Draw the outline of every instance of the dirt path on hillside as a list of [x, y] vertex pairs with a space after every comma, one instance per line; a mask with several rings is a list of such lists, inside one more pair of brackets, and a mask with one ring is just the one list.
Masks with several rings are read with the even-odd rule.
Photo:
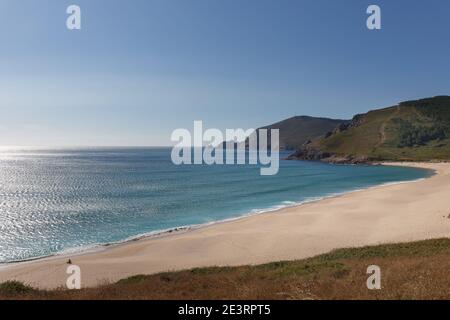
[[386, 139], [386, 129], [387, 123], [397, 116], [398, 116], [399, 113], [401, 108], [400, 105], [397, 105], [396, 111], [384, 121], [380, 127], [380, 131], [379, 132], [380, 136], [380, 140], [378, 144], [377, 143], [376, 148], [380, 146], [385, 143]]

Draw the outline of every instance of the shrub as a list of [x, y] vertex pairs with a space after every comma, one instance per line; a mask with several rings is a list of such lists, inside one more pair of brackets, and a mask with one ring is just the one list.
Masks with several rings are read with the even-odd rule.
[[8, 282], [1, 283], [0, 286], [0, 294], [7, 295], [13, 295], [29, 293], [34, 291], [35, 290], [31, 287], [26, 285], [21, 282], [17, 281], [6, 281]]

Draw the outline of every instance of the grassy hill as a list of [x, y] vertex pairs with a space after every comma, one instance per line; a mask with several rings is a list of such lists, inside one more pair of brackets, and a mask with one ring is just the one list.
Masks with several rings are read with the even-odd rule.
[[322, 160], [338, 162], [356, 162], [386, 160], [445, 160], [450, 159], [450, 96], [439, 96], [436, 97], [404, 102], [392, 107], [370, 111], [364, 114], [356, 115], [350, 123], [343, 124], [334, 130], [327, 133], [302, 146], [291, 158]]
[[298, 148], [304, 144], [307, 141], [324, 134], [329, 131], [332, 130], [341, 123], [347, 123], [348, 120], [320, 118], [305, 116], [297, 116], [284, 120], [262, 128], [261, 129], [280, 129], [280, 148], [288, 150]]
[[[263, 127], [256, 129], [279, 129], [280, 147], [281, 150], [294, 150], [302, 146], [307, 141], [324, 134], [329, 131], [334, 129], [338, 125], [342, 123], [348, 123], [348, 120], [320, 118], [305, 116], [297, 116]], [[246, 141], [246, 145], [248, 148], [248, 141]]]
[[[119, 299], [176, 299], [180, 300], [203, 299], [236, 299], [240, 300], [257, 299], [450, 299], [450, 238], [415, 242], [374, 246], [359, 248], [335, 250], [327, 254], [303, 260], [271, 263], [257, 266], [223, 267], [204, 268], [146, 276], [142, 275], [125, 279], [113, 284], [106, 284], [98, 287], [79, 290], [70, 290], [62, 289], [47, 291], [34, 289], [19, 282], [7, 282], [0, 285], [0, 300], [9, 299], [59, 299], [76, 300], [83, 299], [96, 300]], [[371, 265], [378, 265], [381, 269], [381, 290], [368, 290], [366, 284], [368, 276], [367, 267]]]

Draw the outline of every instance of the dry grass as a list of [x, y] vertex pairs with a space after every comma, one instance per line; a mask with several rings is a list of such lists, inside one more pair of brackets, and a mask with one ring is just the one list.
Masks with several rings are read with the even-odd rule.
[[[204, 268], [146, 276], [137, 276], [122, 280], [114, 284], [106, 284], [100, 287], [75, 291], [62, 290], [48, 291], [40, 291], [12, 282], [0, 285], [0, 299], [170, 299], [331, 299], [450, 299], [450, 239], [440, 239], [409, 243], [377, 246], [354, 249], [340, 249], [324, 255], [300, 261], [272, 263], [258, 266], [248, 266], [224, 268]], [[366, 288], [367, 277], [366, 270], [368, 266], [374, 264], [380, 266], [382, 273], [382, 289], [373, 291]]]

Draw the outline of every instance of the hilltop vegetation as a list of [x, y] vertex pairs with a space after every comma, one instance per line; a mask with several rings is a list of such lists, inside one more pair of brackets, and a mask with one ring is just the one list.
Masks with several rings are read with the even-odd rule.
[[261, 129], [280, 129], [280, 149], [289, 150], [294, 150], [302, 146], [307, 141], [324, 134], [329, 131], [334, 129], [339, 124], [348, 122], [348, 120], [324, 118], [320, 118], [305, 116], [297, 116], [260, 128]]
[[[337, 125], [350, 122], [349, 120], [321, 118], [306, 116], [296, 116], [283, 120], [273, 124], [256, 129], [257, 133], [261, 129], [279, 129], [279, 144], [280, 150], [295, 150], [299, 148], [307, 141], [324, 134], [329, 131], [334, 129]], [[268, 131], [268, 136], [267, 147], [270, 147], [270, 131]], [[245, 139], [245, 147], [249, 149], [249, 140]], [[224, 142], [224, 148], [226, 143]]]
[[[0, 299], [60, 299], [75, 300], [84, 299], [95, 300], [118, 299], [236, 299], [240, 300], [255, 299], [450, 299], [450, 239], [439, 239], [408, 243], [394, 244], [335, 250], [326, 254], [304, 260], [277, 262], [256, 266], [226, 267], [203, 268], [145, 276], [141, 275], [122, 280], [114, 284], [105, 284], [96, 288], [73, 290], [60, 289], [48, 291], [34, 289], [21, 283], [12, 281], [0, 285]], [[381, 269], [381, 290], [368, 290], [366, 284], [368, 276], [367, 267], [371, 265], [378, 265]]]
[[293, 154], [290, 158], [320, 160], [335, 162], [357, 162], [388, 160], [412, 161], [417, 160], [450, 160], [450, 96], [439, 96], [431, 98], [403, 102], [395, 106], [371, 111], [365, 114], [356, 115], [350, 123], [341, 124], [335, 129], [306, 143]]

